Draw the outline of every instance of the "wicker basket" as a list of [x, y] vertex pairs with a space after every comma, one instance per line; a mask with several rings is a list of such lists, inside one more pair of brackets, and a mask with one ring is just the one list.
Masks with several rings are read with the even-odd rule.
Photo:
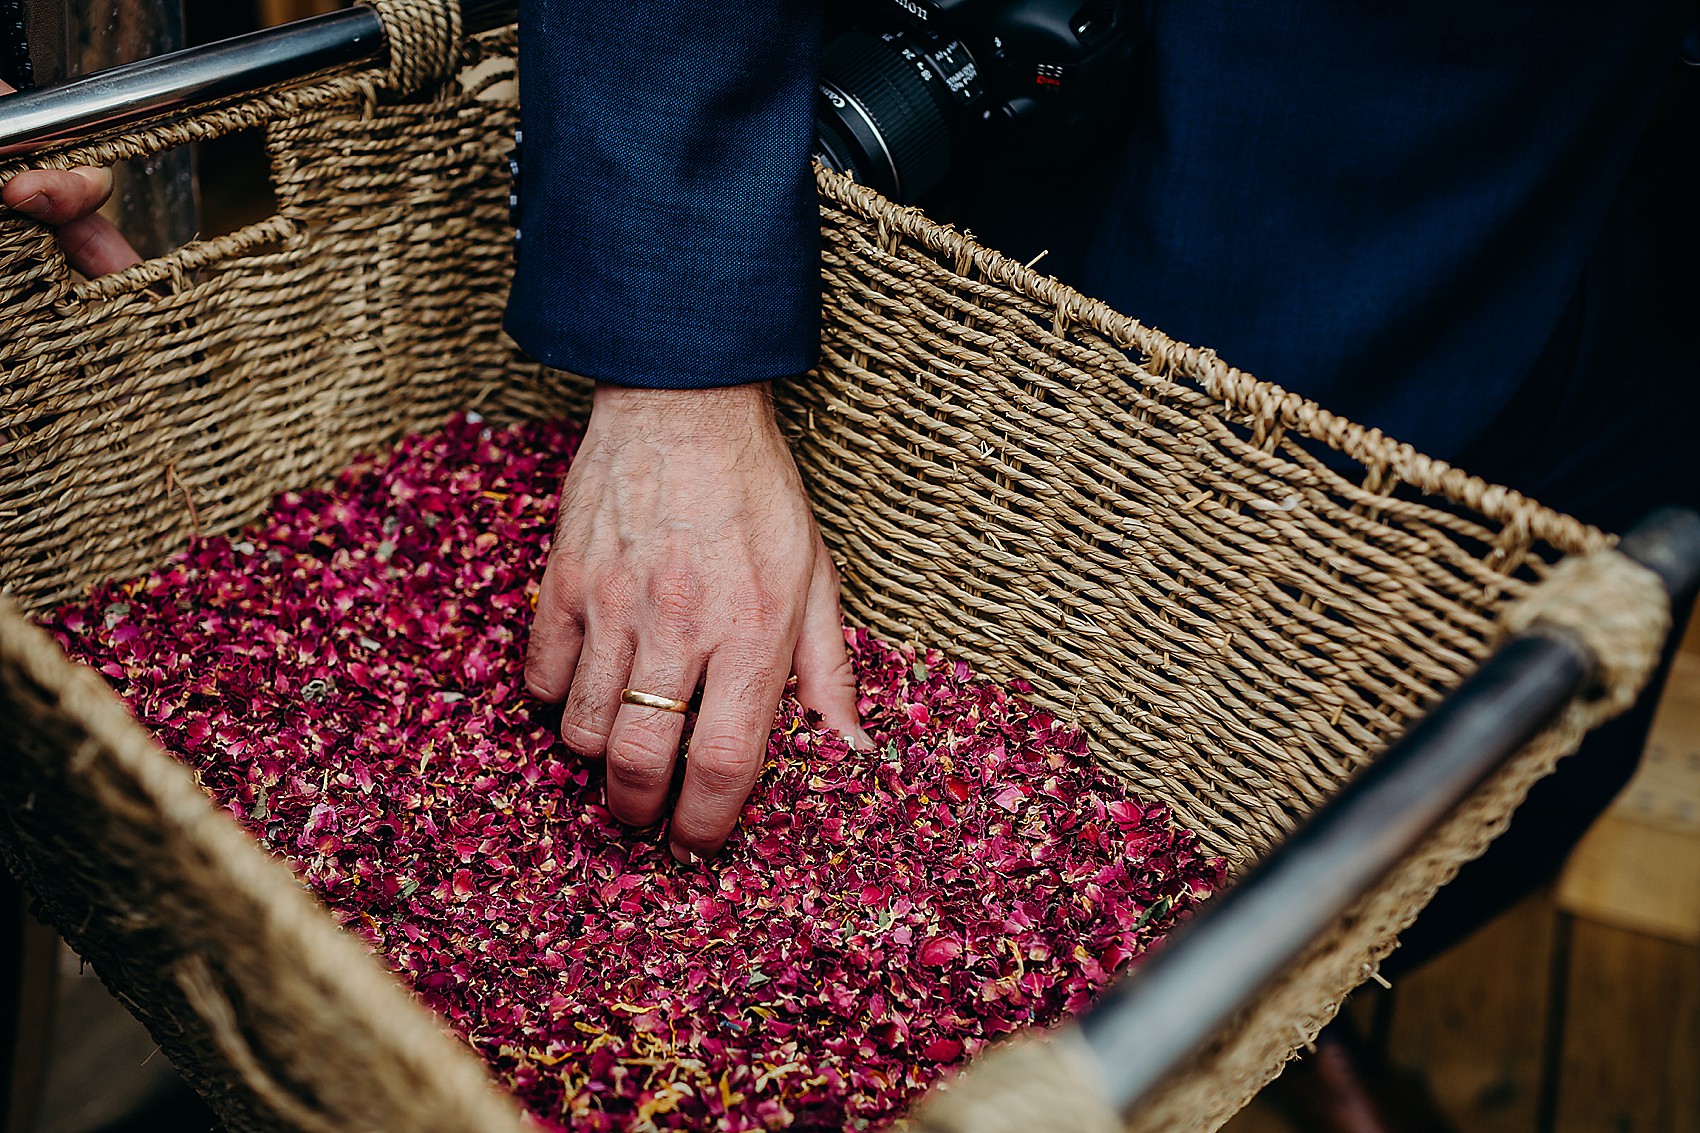
[[[1272, 845], [1481, 661], [1505, 611], [1567, 557], [1604, 551], [1603, 533], [1432, 460], [1184, 346], [836, 176], [822, 173], [826, 349], [821, 370], [781, 391], [782, 415], [844, 578], [846, 615], [890, 638], [938, 644], [996, 677], [1029, 676], [1041, 699], [1088, 730], [1096, 756], [1242, 867]], [[249, 126], [265, 126], [278, 210], [271, 218], [95, 282], [73, 282], [49, 231], [12, 213], [0, 214], [0, 580], [24, 614], [79, 596], [94, 581], [150, 570], [194, 532], [227, 532], [254, 518], [279, 489], [325, 481], [354, 457], [471, 407], [497, 420], [582, 410], [583, 383], [528, 363], [499, 332], [510, 266], [504, 158], [516, 118], [511, 29], [453, 45], [423, 0], [383, 6], [396, 62], [32, 158], [56, 165], [129, 158]], [[93, 673], [73, 666], [13, 608], [0, 619], [0, 847], [54, 921], [234, 1129], [501, 1130], [521, 1123], [476, 1062], [156, 747]], [[1130, 1127], [1176, 1133], [1217, 1128], [1325, 1023], [1442, 883], [1498, 833], [1525, 792], [1610, 706], [1591, 700], [1519, 755], [1191, 1065]]]

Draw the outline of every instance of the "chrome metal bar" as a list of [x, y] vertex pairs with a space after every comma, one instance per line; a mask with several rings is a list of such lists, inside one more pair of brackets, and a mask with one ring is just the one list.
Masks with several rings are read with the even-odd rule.
[[[1513, 638], [1393, 747], [1316, 813], [1239, 884], [1209, 904], [1080, 1020], [1086, 1037], [1099, 1060], [1110, 1099], [1123, 1112], [1135, 1108], [1172, 1072], [1248, 1005], [1259, 992], [1414, 847], [1481, 782], [1542, 729], [1590, 679], [1594, 662], [1569, 635], [1534, 632]], [[1700, 580], [1700, 515], [1670, 510], [1649, 517], [1621, 542], [1621, 550], [1658, 574], [1676, 603], [1690, 601]]]
[[376, 56], [383, 46], [382, 24], [370, 8], [358, 7], [214, 43], [106, 69], [52, 88], [42, 88], [0, 100], [0, 157], [26, 153], [102, 130], [256, 90]]
[[[329, 70], [378, 58], [384, 50], [383, 26], [372, 9], [360, 6], [105, 70], [50, 88], [43, 88], [0, 99], [0, 157], [26, 154], [49, 146], [74, 141], [89, 134], [305, 78]], [[515, 10], [515, 0], [461, 0], [463, 17], [469, 31], [496, 26]]]
[[[61, 0], [53, 5], [32, 1], [25, 6], [33, 13], [48, 7], [58, 7], [64, 37], [56, 43], [38, 42], [35, 57], [40, 87], [48, 87], [78, 76], [184, 49], [186, 42], [183, 0]], [[137, 161], [118, 162], [113, 168], [114, 188], [109, 215], [139, 255], [151, 259], [189, 242], [201, 230], [196, 148], [184, 146]], [[50, 50], [58, 58], [47, 59]]]

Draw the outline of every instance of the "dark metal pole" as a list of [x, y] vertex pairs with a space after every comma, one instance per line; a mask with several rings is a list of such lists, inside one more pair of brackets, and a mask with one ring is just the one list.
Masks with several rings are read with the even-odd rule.
[[[256, 92], [272, 85], [299, 80], [324, 71], [378, 58], [384, 49], [383, 26], [371, 8], [356, 7], [97, 72], [52, 88], [43, 88], [0, 99], [0, 156], [20, 155], [163, 114], [191, 109], [224, 98]], [[513, 13], [515, 0], [460, 0], [468, 31], [496, 26]]]
[[[1100, 1062], [1109, 1099], [1119, 1110], [1133, 1108], [1189, 1056], [1236, 1016], [1258, 992], [1381, 878], [1482, 781], [1543, 728], [1591, 678], [1593, 659], [1567, 634], [1532, 632], [1510, 640], [1392, 748], [1317, 812], [1238, 885], [1211, 903], [1080, 1020], [1087, 1040]], [[1621, 550], [1659, 575], [1675, 602], [1689, 600], [1700, 577], [1700, 515], [1670, 510], [1650, 516], [1622, 541]]]

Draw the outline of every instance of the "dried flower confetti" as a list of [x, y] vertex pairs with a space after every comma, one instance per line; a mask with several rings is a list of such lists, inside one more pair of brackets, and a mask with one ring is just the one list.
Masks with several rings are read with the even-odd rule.
[[623, 830], [602, 807], [599, 771], [563, 750], [547, 710], [526, 700], [522, 684], [524, 641], [563, 476], [579, 433], [557, 422], [494, 430], [470, 414], [345, 473], [334, 490], [283, 494], [263, 523], [234, 539], [203, 539], [150, 578], [106, 586], [48, 620], [67, 650], [103, 672], [162, 743], [195, 770], [201, 782], [468, 1041], [545, 1126], [578, 1129], [861, 1129], [883, 1125], [944, 1071], [1009, 1032], [1074, 1012], [1222, 882], [1222, 870], [1158, 805], [1136, 802], [1088, 757], [1082, 735], [961, 664], [849, 633], [863, 716], [877, 749], [854, 752], [788, 695], [777, 713], [763, 776], [727, 849], [714, 861], [675, 865], [660, 833]]

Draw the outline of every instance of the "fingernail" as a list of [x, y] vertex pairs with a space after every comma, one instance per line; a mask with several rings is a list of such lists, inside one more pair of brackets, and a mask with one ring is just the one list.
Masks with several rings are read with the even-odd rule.
[[685, 848], [674, 842], [670, 842], [670, 851], [675, 860], [681, 864], [694, 866], [706, 860], [693, 851]]
[[17, 211], [30, 216], [38, 216], [47, 210], [51, 205], [51, 200], [45, 192], [39, 191], [12, 207]]

